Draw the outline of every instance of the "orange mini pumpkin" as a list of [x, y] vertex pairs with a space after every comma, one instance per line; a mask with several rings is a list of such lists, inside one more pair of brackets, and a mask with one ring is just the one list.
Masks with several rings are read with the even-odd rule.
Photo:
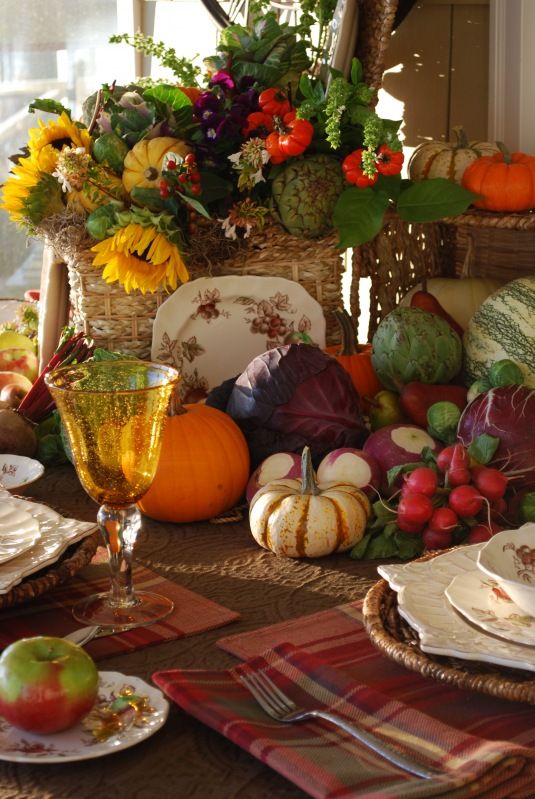
[[499, 143], [500, 152], [492, 156], [483, 156], [472, 163], [465, 171], [463, 177], [463, 186], [469, 190], [483, 197], [472, 204], [478, 208], [500, 212], [517, 212], [535, 208], [535, 156], [528, 155], [518, 152], [509, 153], [503, 144]]
[[170, 414], [165, 422], [160, 460], [154, 480], [149, 490], [138, 504], [141, 511], [153, 519], [170, 522], [189, 522], [211, 518], [235, 505], [244, 492], [250, 471], [249, 451], [244, 435], [232, 418], [222, 411], [203, 404], [188, 404], [181, 406], [172, 402]]
[[342, 344], [327, 347], [325, 351], [334, 357], [349, 374], [354, 385], [362, 400], [363, 410], [368, 411], [370, 406], [365, 397], [373, 398], [383, 387], [373, 368], [371, 360], [371, 344], [358, 344], [352, 318], [345, 309], [337, 309], [334, 313], [340, 326], [342, 334]]

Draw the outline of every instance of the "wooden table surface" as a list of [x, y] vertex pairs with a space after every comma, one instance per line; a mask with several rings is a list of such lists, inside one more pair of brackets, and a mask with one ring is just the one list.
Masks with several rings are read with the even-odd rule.
[[[137, 676], [149, 682], [153, 671], [169, 668], [227, 668], [238, 661], [214, 644], [222, 636], [251, 630], [362, 598], [377, 578], [377, 562], [353, 561], [346, 553], [313, 560], [283, 559], [259, 547], [252, 537], [246, 520], [218, 525], [207, 522], [191, 524], [157, 523], [146, 518], [135, 551], [136, 559], [187, 588], [241, 613], [241, 619], [224, 627], [187, 638], [98, 661], [99, 668]], [[158, 733], [138, 745], [99, 759], [61, 764], [30, 765], [0, 762], [0, 799], [135, 799], [274, 799], [303, 799], [305, 793], [218, 734], [172, 705], [168, 721]], [[71, 466], [48, 468], [44, 477], [27, 489], [27, 497], [58, 508], [66, 515], [93, 522], [98, 506], [84, 493]]]

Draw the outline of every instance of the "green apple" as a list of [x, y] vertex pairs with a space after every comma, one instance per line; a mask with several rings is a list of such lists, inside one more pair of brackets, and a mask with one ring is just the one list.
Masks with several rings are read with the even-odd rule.
[[373, 401], [370, 405], [369, 416], [371, 429], [374, 431], [391, 424], [396, 424], [404, 420], [405, 418], [400, 402], [399, 395], [392, 391], [384, 389], [380, 391], [373, 397]]
[[36, 734], [45, 734], [57, 732], [70, 728], [89, 712], [96, 700], [98, 684], [98, 671], [92, 658], [79, 646], [62, 638], [42, 636], [18, 640], [7, 647], [0, 656], [0, 715], [14, 726]]

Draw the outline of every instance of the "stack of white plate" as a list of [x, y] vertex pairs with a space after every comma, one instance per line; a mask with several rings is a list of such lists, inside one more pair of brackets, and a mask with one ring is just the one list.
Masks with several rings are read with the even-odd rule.
[[378, 567], [379, 573], [397, 593], [399, 614], [418, 632], [422, 652], [492, 663], [503, 666], [535, 671], [535, 619], [516, 606], [494, 581], [477, 568], [477, 556], [484, 544], [475, 544], [455, 548], [431, 559]]
[[90, 535], [95, 529], [95, 524], [66, 518], [46, 506], [11, 496], [6, 490], [0, 490], [0, 595], [7, 593], [26, 577], [56, 562], [70, 545]]

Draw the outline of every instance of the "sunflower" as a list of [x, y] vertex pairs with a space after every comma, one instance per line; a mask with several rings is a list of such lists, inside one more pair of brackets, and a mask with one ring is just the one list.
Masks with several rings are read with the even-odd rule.
[[45, 217], [53, 213], [60, 213], [65, 209], [61, 199], [61, 191], [57, 191], [56, 182], [47, 171], [40, 171], [34, 156], [25, 157], [21, 157], [4, 184], [0, 207], [8, 212], [12, 221], [24, 225], [36, 225]]
[[35, 160], [39, 168], [43, 171], [52, 172], [56, 166], [58, 153], [66, 146], [84, 148], [87, 153], [91, 152], [92, 138], [87, 128], [81, 127], [74, 123], [65, 111], [57, 119], [46, 123], [42, 119], [38, 120], [39, 127], [30, 129], [29, 133], [28, 146], [30, 154]]
[[117, 281], [123, 285], [126, 292], [136, 289], [153, 292], [160, 288], [175, 289], [179, 282], [185, 282], [190, 278], [177, 245], [154, 224], [144, 225], [137, 222], [128, 222], [125, 226], [120, 228], [111, 236], [93, 246], [91, 250], [97, 253], [93, 261], [94, 266], [105, 266], [101, 276], [109, 283]]

